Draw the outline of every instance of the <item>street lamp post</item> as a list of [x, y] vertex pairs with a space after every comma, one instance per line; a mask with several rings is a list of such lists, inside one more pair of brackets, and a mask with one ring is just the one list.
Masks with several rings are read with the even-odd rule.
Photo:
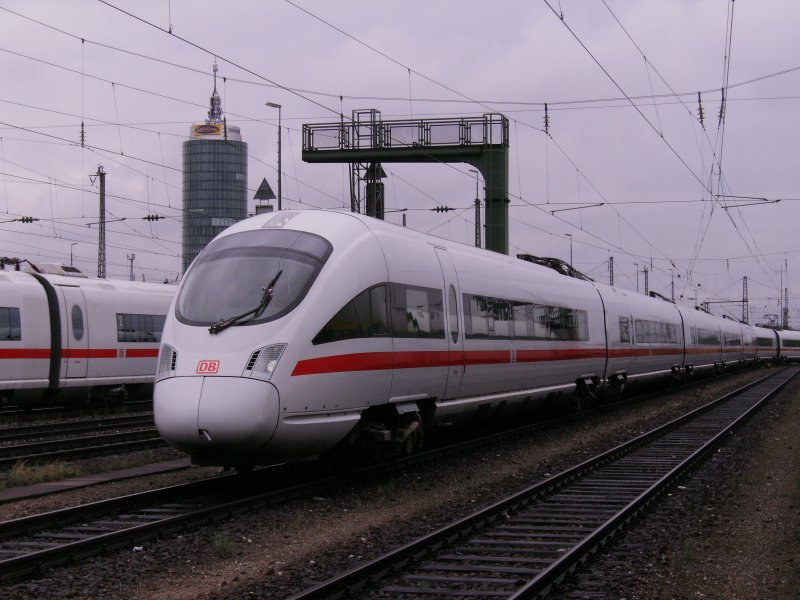
[[277, 192], [278, 208], [279, 212], [282, 208], [282, 182], [281, 159], [281, 105], [273, 102], [266, 102], [266, 106], [273, 108], [277, 108], [278, 112], [278, 167], [277, 165], [278, 173], [278, 188]]
[[570, 261], [569, 263], [571, 267], [573, 263], [573, 238], [572, 234], [566, 233], [565, 236], [569, 237], [570, 241]]

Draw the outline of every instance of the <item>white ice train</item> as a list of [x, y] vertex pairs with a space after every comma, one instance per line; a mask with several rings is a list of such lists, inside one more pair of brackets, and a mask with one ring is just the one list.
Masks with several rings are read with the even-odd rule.
[[[429, 236], [360, 215], [326, 211], [285, 211], [257, 216], [230, 227], [207, 246], [187, 272], [165, 324], [154, 393], [155, 422], [162, 436], [173, 446], [189, 453], [196, 464], [243, 466], [310, 457], [328, 451], [343, 442], [402, 445], [413, 450], [424, 429], [434, 424], [527, 411], [541, 405], [609, 392], [614, 394], [639, 381], [661, 377], [683, 377], [697, 371], [778, 358], [778, 336], [771, 330], [745, 325], [658, 299], [567, 276], [526, 261]], [[800, 353], [800, 332], [781, 332], [781, 348]]]
[[66, 268], [71, 276], [0, 269], [0, 403], [12, 403], [28, 407], [45, 404], [68, 404], [96, 398], [146, 393], [152, 388], [156, 367], [159, 343], [165, 316], [176, 290], [175, 286], [136, 282], [90, 279]]

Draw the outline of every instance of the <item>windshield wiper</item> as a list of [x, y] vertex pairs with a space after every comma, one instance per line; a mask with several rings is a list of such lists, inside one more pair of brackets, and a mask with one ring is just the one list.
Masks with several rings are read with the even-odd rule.
[[260, 303], [253, 309], [234, 317], [218, 321], [209, 327], [210, 334], [216, 334], [233, 325], [238, 324], [243, 321], [246, 317], [250, 317], [246, 322], [248, 322], [259, 317], [267, 307], [272, 299], [273, 295], [273, 289], [276, 283], [283, 271], [281, 269], [266, 287], [262, 288], [263, 294]]

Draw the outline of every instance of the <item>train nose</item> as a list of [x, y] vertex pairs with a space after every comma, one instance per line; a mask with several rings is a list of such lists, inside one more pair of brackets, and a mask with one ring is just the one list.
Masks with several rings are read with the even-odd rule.
[[276, 429], [279, 413], [279, 396], [277, 388], [268, 382], [246, 378], [216, 376], [212, 377], [175, 377], [160, 381], [156, 384], [154, 394], [154, 418], [159, 433], [171, 445], [187, 452], [203, 451], [217, 446], [239, 451], [245, 451], [257, 448], [268, 442]]

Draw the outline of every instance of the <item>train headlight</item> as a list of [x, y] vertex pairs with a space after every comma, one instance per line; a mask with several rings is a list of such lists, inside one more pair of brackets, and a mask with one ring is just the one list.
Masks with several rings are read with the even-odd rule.
[[287, 344], [276, 344], [263, 347], [252, 353], [245, 370], [245, 375], [264, 380], [269, 381], [278, 364]]
[[158, 367], [156, 377], [156, 381], [166, 378], [175, 376], [177, 357], [177, 352], [173, 347], [167, 344], [162, 344], [160, 349], [159, 356]]

